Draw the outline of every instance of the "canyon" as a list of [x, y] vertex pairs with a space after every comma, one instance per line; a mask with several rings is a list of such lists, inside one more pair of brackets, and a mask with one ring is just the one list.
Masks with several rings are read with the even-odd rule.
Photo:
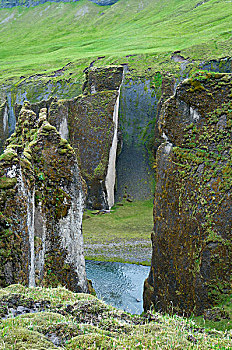
[[[4, 340], [11, 347], [11, 338], [16, 336], [16, 349], [20, 347], [23, 336], [37, 348], [33, 339], [41, 337], [45, 348], [93, 348], [97, 345], [109, 348], [154, 348], [210, 348], [211, 344], [231, 347], [231, 243], [232, 115], [232, 72], [230, 20], [231, 8], [228, 2], [211, 0], [202, 2], [185, 0], [143, 1], [138, 0], [22, 1], [1, 0], [0, 5], [0, 28], [2, 39], [0, 46], [0, 283], [0, 348], [4, 348]], [[133, 287], [144, 284], [143, 296], [126, 296], [122, 308], [126, 311], [126, 299], [140, 314], [143, 300], [144, 315], [134, 317], [104, 304], [95, 298], [94, 284], [88, 278], [89, 274], [98, 280], [98, 293], [105, 295], [108, 283], [110, 297], [126, 291], [128, 281], [119, 262], [149, 265], [149, 276], [135, 279]], [[29, 317], [36, 319], [41, 316], [57, 320], [62, 315], [63, 319], [57, 327], [51, 326], [47, 319], [35, 328], [39, 335], [34, 333], [30, 340]], [[203, 322], [226, 332], [216, 336], [183, 320], [183, 315]], [[19, 337], [6, 330], [12, 316], [16, 320]], [[168, 337], [158, 333], [168, 325], [173, 324], [185, 334], [177, 340], [176, 329], [168, 326]], [[113, 270], [117, 271], [117, 286], [107, 280], [107, 274], [112, 276]], [[135, 274], [136, 266], [128, 268], [128, 276]], [[45, 322], [49, 323], [49, 332], [45, 331]], [[87, 275], [85, 258], [95, 260], [87, 263]], [[54, 301], [50, 292], [58, 293]], [[96, 277], [91, 269], [96, 268]]]

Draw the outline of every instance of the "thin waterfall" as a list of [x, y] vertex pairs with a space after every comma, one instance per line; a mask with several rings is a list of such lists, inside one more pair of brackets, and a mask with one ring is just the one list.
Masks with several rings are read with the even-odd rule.
[[114, 191], [116, 175], [116, 164], [117, 144], [117, 140], [118, 120], [119, 100], [120, 98], [120, 88], [119, 91], [117, 99], [114, 108], [113, 120], [114, 126], [114, 133], [112, 145], [110, 150], [108, 168], [105, 183], [107, 195], [108, 205], [110, 209], [114, 204]]
[[61, 136], [63, 139], [68, 140], [69, 136], [68, 123], [66, 115], [62, 120], [62, 121], [59, 126], [59, 132]]
[[8, 109], [6, 104], [3, 117], [3, 126], [4, 134], [8, 128]]

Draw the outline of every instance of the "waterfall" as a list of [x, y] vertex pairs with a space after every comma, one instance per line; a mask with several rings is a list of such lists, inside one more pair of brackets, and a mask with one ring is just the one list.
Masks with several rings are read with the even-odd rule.
[[34, 231], [35, 209], [35, 189], [34, 185], [33, 188], [32, 193], [28, 188], [27, 190], [24, 184], [22, 172], [21, 167], [20, 168], [19, 172], [20, 174], [20, 188], [23, 195], [26, 199], [27, 207], [27, 227], [28, 231], [29, 247], [29, 265], [28, 263], [29, 269], [29, 287], [35, 287], [35, 259], [34, 238]]
[[68, 140], [69, 136], [69, 132], [68, 127], [67, 117], [64, 117], [62, 121], [59, 126], [59, 132], [62, 138], [66, 140]]
[[114, 126], [114, 133], [112, 145], [110, 150], [108, 168], [105, 183], [106, 187], [108, 204], [109, 208], [111, 208], [114, 204], [114, 191], [116, 175], [116, 162], [117, 144], [117, 140], [118, 120], [119, 100], [120, 98], [120, 88], [118, 94], [118, 95], [114, 108], [113, 120]]
[[9, 136], [14, 132], [16, 124], [16, 119], [14, 111], [14, 107], [12, 105], [11, 92], [8, 92], [7, 95], [7, 101], [9, 110], [8, 113], [8, 120], [9, 132]]
[[3, 128], [4, 134], [8, 128], [8, 111], [7, 104], [4, 111], [3, 120]]

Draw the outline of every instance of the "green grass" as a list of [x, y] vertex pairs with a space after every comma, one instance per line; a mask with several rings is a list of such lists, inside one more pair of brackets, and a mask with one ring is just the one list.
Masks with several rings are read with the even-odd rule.
[[96, 212], [89, 210], [85, 212], [83, 223], [83, 232], [86, 258], [102, 261], [112, 261], [138, 263], [148, 265], [150, 265], [151, 239], [151, 233], [153, 226], [153, 199], [143, 201], [135, 201], [131, 203], [123, 201], [123, 206], [115, 205], [109, 214], [101, 214], [96, 215]]
[[102, 63], [128, 60], [133, 62], [133, 57], [126, 59], [126, 55], [142, 55], [139, 60], [143, 60], [143, 55], [154, 56], [161, 62], [164, 58], [166, 53], [170, 53], [176, 50], [181, 50], [196, 59], [206, 59], [207, 53], [211, 57], [226, 56], [231, 55], [231, 25], [232, 7], [230, 1], [220, 0], [212, 0], [194, 9], [199, 0], [122, 0], [111, 6], [102, 7], [85, 0], [81, 0], [75, 3], [48, 3], [30, 8], [18, 7], [0, 10], [0, 53], [1, 79], [44, 72], [49, 72], [60, 68], [69, 62], [73, 62], [81, 69], [94, 58], [101, 56], [106, 56]]
[[215, 329], [219, 331], [227, 331], [232, 333], [232, 296], [230, 296], [226, 301], [216, 307], [217, 309], [224, 310], [228, 315], [230, 319], [226, 318], [223, 319], [223, 318], [218, 321], [213, 321], [208, 319], [204, 319], [204, 317], [202, 316], [195, 317], [195, 321], [200, 327], [204, 327], [208, 329]]
[[[146, 350], [171, 349], [200, 349], [231, 350], [231, 337], [227, 333], [214, 330], [208, 331], [198, 327], [192, 319], [188, 319], [174, 315], [170, 316], [157, 313], [151, 313], [151, 322], [137, 315], [131, 315], [106, 304], [92, 296], [84, 294], [75, 294], [63, 288], [27, 288], [20, 285], [13, 285], [0, 290], [0, 296], [17, 298], [19, 294], [27, 299], [31, 298], [35, 301], [44, 300], [51, 302], [51, 307], [42, 312], [24, 314], [14, 318], [2, 319], [0, 323], [0, 350], [19, 350], [26, 349], [31, 350], [54, 349], [112, 349], [125, 350], [142, 349]], [[53, 345], [49, 337], [52, 334], [58, 336], [62, 342], [59, 346]]]

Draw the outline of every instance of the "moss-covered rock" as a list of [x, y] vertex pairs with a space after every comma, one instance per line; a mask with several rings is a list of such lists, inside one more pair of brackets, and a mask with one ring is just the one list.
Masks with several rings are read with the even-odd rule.
[[[36, 114], [38, 119], [40, 109], [46, 108], [48, 112], [48, 120], [50, 124], [44, 128], [48, 128], [55, 127], [60, 134], [62, 138], [68, 140], [74, 149], [78, 162], [81, 173], [87, 185], [87, 194], [86, 202], [88, 207], [97, 209], [108, 208], [108, 201], [105, 181], [108, 169], [110, 151], [116, 126], [113, 118], [115, 111], [115, 106], [118, 98], [123, 76], [123, 66], [110, 66], [112, 67], [94, 68], [89, 68], [86, 72], [86, 80], [83, 87], [83, 95], [67, 100], [65, 99], [61, 100], [51, 97], [48, 101], [44, 100], [30, 105], [31, 110]], [[16, 119], [18, 119], [22, 106], [15, 104], [15, 111]], [[61, 155], [66, 153], [66, 148], [58, 150]], [[28, 132], [28, 127], [24, 122], [24, 128], [23, 133]], [[16, 137], [21, 132], [15, 131]], [[25, 155], [28, 160], [28, 152]]]
[[[105, 304], [93, 296], [81, 293], [74, 293], [62, 287], [54, 288], [27, 288], [20, 285], [13, 285], [0, 290], [0, 346], [0, 350], [9, 349], [51, 349], [116, 349], [120, 350], [143, 349], [184, 349], [188, 350], [199, 349], [231, 349], [231, 337], [228, 332], [214, 331], [216, 330], [207, 331], [203, 328], [196, 325], [192, 319], [186, 319], [182, 317], [163, 315], [150, 312], [141, 316], [129, 314]], [[4, 307], [8, 313], [1, 312]]]
[[86, 81], [83, 87], [83, 91], [85, 92], [92, 93], [109, 90], [119, 90], [122, 80], [123, 70], [123, 66], [110, 66], [106, 67], [96, 68], [95, 67], [86, 70]]
[[160, 146], [157, 153], [157, 183], [154, 208], [154, 232], [152, 236], [153, 250], [152, 265], [149, 277], [145, 284], [144, 299], [146, 308], [150, 308], [151, 302], [158, 309], [197, 314], [203, 313], [204, 309], [216, 304], [231, 293], [231, 264], [232, 244], [231, 240], [232, 216], [231, 208], [232, 150], [231, 146], [232, 106], [231, 102], [232, 84], [232, 74], [209, 74], [199, 73], [194, 77], [184, 81], [177, 89], [176, 94], [167, 101], [164, 105], [159, 123], [160, 131], [168, 140]]
[[0, 258], [1, 266], [0, 273], [1, 279], [0, 286], [5, 286], [11, 283], [20, 282], [31, 286], [40, 285], [54, 285], [63, 284], [75, 291], [88, 291], [83, 252], [83, 241], [81, 229], [84, 202], [83, 191], [83, 180], [80, 175], [79, 169], [74, 151], [67, 141], [62, 139], [55, 127], [49, 124], [46, 118], [47, 114], [46, 108], [40, 110], [39, 119], [32, 110], [30, 104], [25, 103], [20, 113], [14, 134], [7, 142], [7, 147], [0, 159], [0, 220], [1, 254]]

